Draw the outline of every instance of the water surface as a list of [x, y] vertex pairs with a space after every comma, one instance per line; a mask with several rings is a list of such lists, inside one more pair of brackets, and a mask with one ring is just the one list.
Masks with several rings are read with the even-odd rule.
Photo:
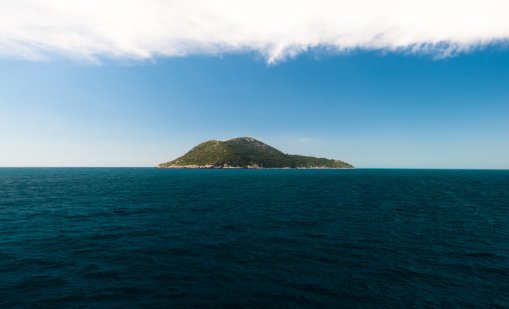
[[174, 170], [148, 169], [31, 169], [0, 169], [0, 307], [56, 308], [61, 307], [196, 307], [206, 305], [210, 307], [386, 307], [397, 308], [420, 307], [509, 307], [509, 171], [407, 170]]

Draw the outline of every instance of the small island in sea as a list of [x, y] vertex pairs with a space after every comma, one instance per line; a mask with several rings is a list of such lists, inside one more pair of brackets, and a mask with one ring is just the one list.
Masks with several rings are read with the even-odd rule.
[[174, 160], [157, 165], [158, 168], [353, 168], [353, 166], [345, 162], [338, 160], [307, 156], [286, 154], [258, 140], [248, 137], [240, 137], [224, 141], [212, 140], [204, 142], [196, 146], [184, 155]]

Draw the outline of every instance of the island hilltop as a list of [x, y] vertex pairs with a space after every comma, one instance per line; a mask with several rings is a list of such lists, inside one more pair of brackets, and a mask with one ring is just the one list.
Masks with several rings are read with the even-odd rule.
[[306, 156], [286, 154], [262, 142], [250, 137], [241, 137], [223, 141], [211, 140], [202, 143], [196, 146], [184, 155], [174, 160], [160, 164], [156, 167], [163, 168], [353, 168], [353, 166], [342, 161], [329, 159]]

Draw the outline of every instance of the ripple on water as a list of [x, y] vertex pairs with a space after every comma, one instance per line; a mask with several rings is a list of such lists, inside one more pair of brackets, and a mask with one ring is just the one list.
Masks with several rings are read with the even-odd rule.
[[395, 170], [172, 170], [147, 169], [0, 169], [0, 308], [113, 307], [327, 307], [509, 307], [509, 171]]

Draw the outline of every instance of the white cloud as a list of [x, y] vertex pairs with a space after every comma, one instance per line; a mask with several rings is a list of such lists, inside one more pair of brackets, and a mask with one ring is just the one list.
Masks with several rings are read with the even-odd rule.
[[0, 58], [42, 59], [49, 58], [56, 54], [72, 58], [96, 60], [103, 58], [124, 59], [148, 59], [160, 56], [183, 56], [193, 54], [220, 54], [252, 51], [261, 53], [270, 62], [275, 62], [314, 48], [321, 48], [336, 52], [342, 52], [357, 48], [422, 53], [445, 56], [509, 39], [509, 0], [289, 0], [166, 0], [0, 0]]

